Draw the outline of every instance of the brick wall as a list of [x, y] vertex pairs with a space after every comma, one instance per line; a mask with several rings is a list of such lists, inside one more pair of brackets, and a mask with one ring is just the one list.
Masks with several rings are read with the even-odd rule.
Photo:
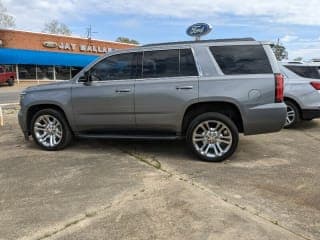
[[136, 45], [120, 43], [97, 40], [89, 40], [84, 38], [64, 36], [48, 34], [29, 32], [13, 30], [6, 30], [0, 29], [0, 40], [2, 40], [3, 46], [1, 47], [8, 48], [26, 49], [33, 50], [39, 50], [59, 52], [90, 54], [99, 55], [104, 54], [105, 51], [110, 51], [110, 49], [122, 49], [134, 47]]

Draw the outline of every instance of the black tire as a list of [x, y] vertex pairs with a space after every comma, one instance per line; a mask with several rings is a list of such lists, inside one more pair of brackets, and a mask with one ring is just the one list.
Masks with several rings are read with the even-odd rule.
[[13, 78], [9, 78], [11, 79], [7, 80], [8, 86], [14, 86], [14, 84], [15, 82]]
[[[189, 125], [187, 131], [186, 138], [187, 144], [189, 148], [196, 156], [202, 160], [212, 162], [220, 162], [230, 157], [235, 151], [237, 147], [239, 139], [239, 135], [238, 130], [235, 124], [231, 119], [224, 115], [220, 113], [212, 112], [207, 112], [209, 113], [204, 113], [195, 118]], [[194, 131], [198, 131], [196, 130], [200, 128], [198, 126], [202, 123], [206, 122], [207, 121], [217, 121], [223, 123], [229, 130], [229, 132], [232, 138], [231, 143], [228, 150], [220, 156], [207, 156], [199, 152], [193, 142], [193, 137]]]
[[[44, 109], [39, 111], [38, 111], [33, 117], [31, 121], [30, 129], [32, 136], [34, 140], [42, 149], [50, 151], [54, 151], [63, 149], [71, 143], [73, 138], [73, 135], [68, 123], [65, 118], [63, 114], [61, 112], [54, 109]], [[62, 132], [62, 136], [60, 142], [55, 146], [46, 146], [41, 143], [36, 136], [35, 129], [35, 123], [39, 117], [44, 116], [44, 115], [48, 115], [53, 117], [59, 121], [61, 125]]]
[[[291, 101], [286, 100], [285, 103], [287, 106], [287, 115], [286, 123], [284, 127], [284, 128], [289, 129], [294, 127], [299, 123], [301, 122], [301, 117], [300, 110], [296, 104]], [[290, 115], [290, 117], [288, 114], [291, 114], [288, 112], [294, 113], [294, 115]]]

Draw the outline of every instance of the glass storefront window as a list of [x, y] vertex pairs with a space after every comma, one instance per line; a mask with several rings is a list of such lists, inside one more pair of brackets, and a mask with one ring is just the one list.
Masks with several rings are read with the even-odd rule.
[[37, 80], [54, 80], [53, 67], [54, 66], [37, 66]]
[[15, 72], [15, 70], [14, 65], [2, 65], [2, 67], [4, 67], [7, 73], [8, 72]]
[[[68, 80], [75, 76], [76, 74], [82, 70], [82, 67], [77, 67], [55, 66], [48, 66], [30, 65], [20, 64], [18, 66], [19, 80], [41, 80], [45, 81], [50, 80]], [[1, 66], [6, 68], [8, 70], [6, 71], [11, 71], [15, 72], [17, 70], [16, 69], [15, 65], [1, 65]], [[55, 69], [55, 74], [54, 72]]]
[[71, 77], [73, 77], [82, 70], [82, 67], [71, 67]]
[[19, 78], [22, 80], [28, 79], [32, 80], [36, 80], [36, 66], [34, 65], [18, 65], [18, 68]]
[[56, 80], [67, 80], [71, 79], [70, 72], [70, 67], [59, 66], [55, 66], [56, 76]]

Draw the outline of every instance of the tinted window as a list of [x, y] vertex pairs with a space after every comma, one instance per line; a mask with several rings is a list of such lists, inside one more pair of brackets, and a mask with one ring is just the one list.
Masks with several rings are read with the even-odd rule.
[[198, 73], [194, 59], [191, 49], [181, 49], [180, 52], [180, 75], [183, 76], [197, 76], [198, 74]]
[[159, 51], [148, 51], [144, 52], [143, 67], [143, 77], [145, 78], [162, 77], [169, 77], [178, 76], [179, 74], [179, 50], [161, 50]]
[[307, 78], [320, 79], [320, 76], [319, 67], [313, 66], [284, 66], [289, 69], [298, 75], [302, 77]]
[[210, 49], [215, 58], [223, 73], [228, 75], [245, 74], [261, 74], [272, 73], [272, 69], [267, 56], [264, 49], [261, 45], [246, 45], [240, 46], [214, 46], [210, 47]]
[[91, 71], [92, 76], [95, 81], [115, 80], [128, 79], [132, 79], [141, 77], [141, 54], [137, 53], [129, 53], [127, 54], [121, 54], [108, 57], [95, 65]]
[[144, 52], [143, 67], [143, 77], [146, 78], [175, 77], [176, 76], [197, 76], [198, 74], [193, 55], [191, 49], [175, 49], [173, 50], [168, 50], [148, 51]]

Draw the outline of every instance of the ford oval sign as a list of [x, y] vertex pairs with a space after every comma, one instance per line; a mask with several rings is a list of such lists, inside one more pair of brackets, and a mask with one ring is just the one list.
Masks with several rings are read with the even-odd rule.
[[200, 37], [207, 34], [212, 30], [212, 26], [208, 24], [204, 23], [197, 23], [195, 24], [194, 24], [189, 27], [188, 28], [186, 32], [189, 36], [194, 37], [197, 39], [200, 39]]

